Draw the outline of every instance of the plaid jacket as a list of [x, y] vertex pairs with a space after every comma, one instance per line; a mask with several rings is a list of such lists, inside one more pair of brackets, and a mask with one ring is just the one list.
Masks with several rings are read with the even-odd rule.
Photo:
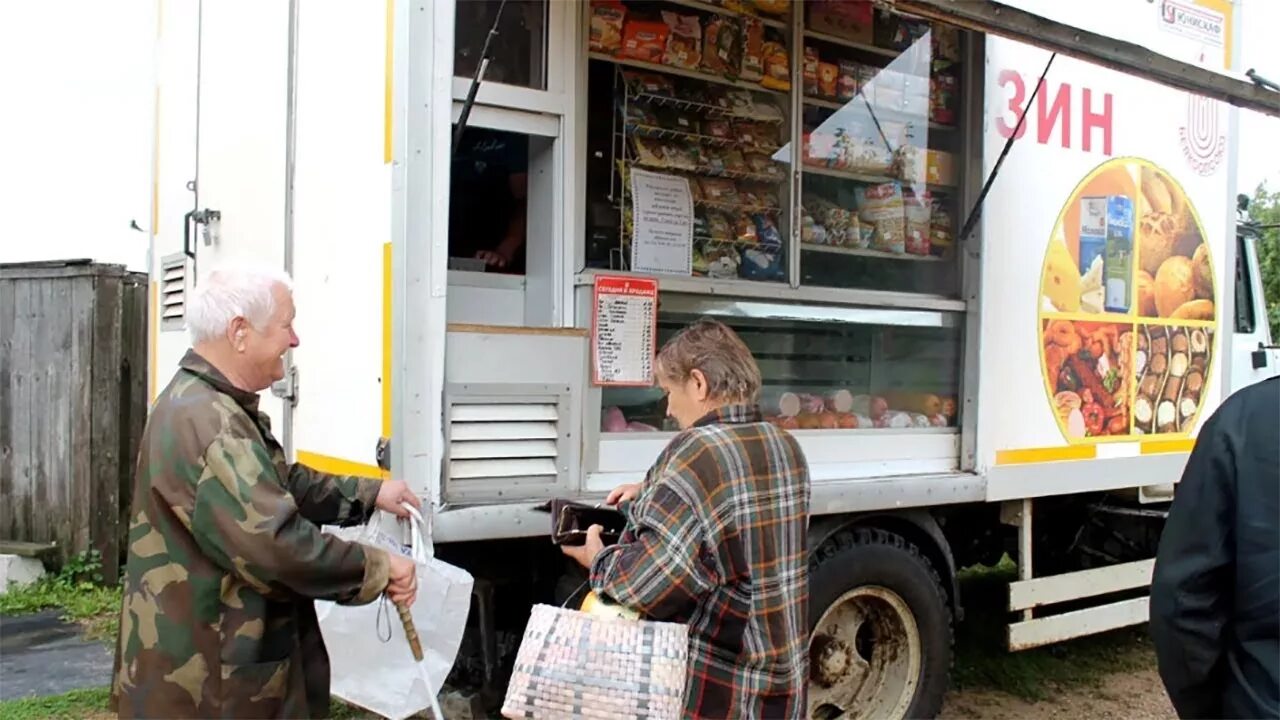
[[805, 715], [808, 672], [807, 524], [810, 487], [808, 467], [795, 438], [763, 421], [755, 407], [728, 406], [710, 414], [676, 436], [652, 466], [636, 499], [623, 508], [630, 523], [619, 543], [602, 550], [591, 565], [591, 588], [599, 595], [658, 620], [686, 623], [691, 627], [685, 716], [703, 718], [799, 718]]

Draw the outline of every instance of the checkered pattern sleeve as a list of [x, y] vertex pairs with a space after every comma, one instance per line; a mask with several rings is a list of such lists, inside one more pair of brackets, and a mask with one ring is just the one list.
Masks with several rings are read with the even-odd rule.
[[682, 611], [687, 611], [716, 584], [700, 558], [704, 543], [698, 518], [692, 506], [671, 484], [663, 482], [656, 485], [632, 505], [630, 528], [620, 543], [604, 549], [593, 562], [591, 576], [592, 590], [624, 606], [638, 610], [655, 619], [664, 619]]

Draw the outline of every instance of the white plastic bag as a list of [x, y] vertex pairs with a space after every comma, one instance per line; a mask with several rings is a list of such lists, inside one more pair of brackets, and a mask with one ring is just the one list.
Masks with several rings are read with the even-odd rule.
[[413, 558], [417, 564], [417, 595], [410, 612], [421, 643], [427, 675], [433, 687], [425, 688], [394, 604], [384, 597], [362, 606], [347, 606], [318, 600], [315, 604], [321, 630], [331, 660], [331, 695], [394, 720], [401, 720], [430, 707], [455, 661], [468, 616], [473, 579], [468, 572], [433, 558], [421, 516], [414, 512], [415, 519], [408, 524], [411, 543], [407, 546], [380, 528], [376, 513], [366, 526], [350, 528], [325, 528], [336, 536]]

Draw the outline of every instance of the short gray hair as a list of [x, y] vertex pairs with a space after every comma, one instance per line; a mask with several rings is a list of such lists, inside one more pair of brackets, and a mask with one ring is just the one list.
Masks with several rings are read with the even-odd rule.
[[754, 403], [762, 386], [761, 372], [750, 350], [735, 332], [722, 322], [709, 318], [701, 318], [678, 332], [660, 350], [656, 358], [657, 372], [670, 381], [686, 382], [694, 369], [699, 370], [707, 380], [709, 400], [724, 403]]
[[200, 280], [191, 296], [186, 302], [185, 315], [191, 342], [195, 345], [213, 340], [225, 334], [229, 325], [235, 317], [242, 317], [258, 330], [269, 320], [276, 309], [273, 288], [277, 283], [291, 293], [294, 285], [288, 274], [279, 270], [256, 267], [219, 267]]

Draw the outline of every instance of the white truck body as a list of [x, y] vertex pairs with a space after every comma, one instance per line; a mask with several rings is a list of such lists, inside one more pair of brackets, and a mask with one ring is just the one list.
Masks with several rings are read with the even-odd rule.
[[[291, 353], [292, 383], [264, 404], [295, 459], [332, 472], [378, 474], [373, 452], [380, 438], [390, 438], [391, 467], [430, 501], [435, 544], [546, 536], [549, 523], [533, 506], [553, 496], [599, 498], [619, 483], [638, 481], [671, 434], [601, 434], [601, 390], [590, 382], [592, 271], [583, 268], [588, 4], [547, 3], [546, 90], [483, 84], [469, 123], [531, 136], [530, 174], [551, 179], [530, 185], [529, 269], [524, 277], [459, 272], [447, 269], [450, 134], [469, 82], [453, 75], [454, 2], [321, 3], [175, 0], [164, 4], [160, 23], [152, 251], [152, 396], [163, 386], [187, 346], [180, 305], [201, 274], [222, 261], [251, 260], [288, 269], [295, 279], [300, 346]], [[1022, 549], [1031, 551], [1031, 499], [1108, 491], [1136, 491], [1145, 500], [1169, 499], [1200, 425], [1231, 390], [1278, 371], [1278, 355], [1260, 369], [1238, 359], [1270, 343], [1264, 320], [1248, 333], [1234, 333], [1236, 108], [1059, 55], [985, 202], [980, 225], [965, 253], [963, 293], [955, 298], [784, 285], [763, 292], [758, 283], [659, 277], [661, 291], [735, 317], [757, 304], [782, 303], [815, 319], [837, 322], [866, 310], [962, 330], [961, 423], [935, 432], [802, 430], [796, 433], [812, 466], [814, 520], [873, 511], [931, 510], [948, 505], [1002, 503], [1002, 520], [1022, 527]], [[1109, 442], [1069, 440], [1054, 413], [1041, 359], [1045, 321], [1040, 286], [1050, 232], [1078, 182], [1106, 160], [1137, 157], [1173, 177], [1193, 204], [1211, 254], [1217, 313], [1187, 326], [1214, 330], [1203, 398], [1187, 431], [1149, 438], [1128, 434]], [[969, 75], [980, 89], [965, 100], [966, 209], [997, 162], [1017, 105], [1028, 98], [1050, 53], [1003, 38], [986, 37], [974, 49]], [[1187, 63], [1234, 71], [1241, 3], [1213, 0], [1181, 3], [1230, 20], [1214, 31], [1162, 27], [1160, 4], [1130, 2], [1095, 18], [1088, 4], [1021, 0], [1010, 4], [1072, 26], [1120, 36]], [[1032, 605], [1142, 586], [1149, 580], [1151, 560], [1039, 579], [1027, 559], [1010, 605], [1028, 620], [1011, 631], [1010, 646], [1025, 647], [1145, 620], [1145, 597], [1104, 606], [1094, 614], [1032, 618]], [[502, 439], [467, 446], [462, 439], [473, 421], [504, 421], [509, 440], [551, 447], [543, 457], [504, 457]], [[206, 208], [220, 211], [220, 223], [197, 225], [184, 255], [184, 214]], [[1264, 318], [1256, 258], [1249, 250], [1244, 266], [1258, 317]]]

